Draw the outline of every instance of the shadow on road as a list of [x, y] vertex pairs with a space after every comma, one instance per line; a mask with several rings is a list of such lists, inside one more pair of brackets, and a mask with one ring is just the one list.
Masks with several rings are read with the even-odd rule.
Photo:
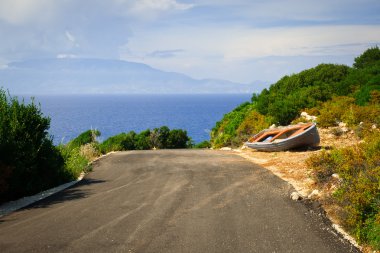
[[87, 186], [94, 184], [97, 184], [107, 182], [103, 180], [91, 179], [86, 179], [86, 178], [81, 181], [75, 185], [61, 192], [54, 194], [51, 196], [43, 200], [37, 202], [29, 206], [25, 207], [25, 209], [40, 208], [45, 208], [56, 204], [74, 200], [85, 198], [91, 195], [91, 190], [89, 190]]
[[[89, 186], [93, 184], [97, 184], [106, 182], [105, 180], [89, 179], [85, 178], [73, 186], [66, 189], [60, 192], [54, 194], [46, 198], [36, 202], [18, 210], [18, 211], [35, 209], [38, 208], [47, 208], [51, 206], [65, 202], [72, 201], [88, 197], [92, 194], [92, 192]], [[7, 216], [0, 217], [0, 224], [4, 222], [10, 221], [9, 216], [5, 215]]]

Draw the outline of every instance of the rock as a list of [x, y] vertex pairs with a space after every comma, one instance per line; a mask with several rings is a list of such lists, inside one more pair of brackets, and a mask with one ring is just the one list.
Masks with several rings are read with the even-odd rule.
[[310, 115], [306, 112], [302, 112], [301, 114], [301, 118], [302, 117], [309, 121], [316, 121], [317, 117], [315, 116]]
[[270, 126], [269, 129], [273, 129], [276, 128], [276, 125], [274, 124]]
[[376, 129], [377, 127], [376, 123], [375, 125], [374, 123], [372, 126], [372, 129]]
[[350, 130], [346, 127], [342, 127], [341, 129], [343, 133], [346, 133]]
[[337, 174], [335, 173], [331, 175], [332, 177], [336, 179], [340, 179], [340, 176]]
[[229, 147], [223, 147], [219, 150], [226, 151], [230, 151], [233, 150]]
[[348, 127], [347, 126], [347, 124], [343, 122], [339, 122], [339, 127], [342, 128]]
[[313, 199], [319, 197], [320, 192], [318, 192], [320, 191], [316, 189], [312, 191], [308, 196], [309, 199]]
[[243, 145], [241, 148], [241, 150], [244, 150], [248, 148], [247, 146]]
[[301, 200], [302, 198], [300, 194], [296, 192], [292, 192], [290, 196], [291, 199], [295, 201]]

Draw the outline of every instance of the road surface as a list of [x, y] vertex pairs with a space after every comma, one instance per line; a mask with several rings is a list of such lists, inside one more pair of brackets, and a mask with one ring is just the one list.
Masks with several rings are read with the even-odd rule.
[[203, 150], [164, 150], [160, 151], [136, 151], [115, 153], [94, 163], [94, 170], [75, 186], [19, 211], [0, 218], [0, 252], [181, 252], [319, 252], [358, 252], [354, 247], [337, 235], [323, 217], [309, 208], [303, 203], [290, 200], [289, 193], [293, 190], [291, 186], [264, 169], [230, 152]]

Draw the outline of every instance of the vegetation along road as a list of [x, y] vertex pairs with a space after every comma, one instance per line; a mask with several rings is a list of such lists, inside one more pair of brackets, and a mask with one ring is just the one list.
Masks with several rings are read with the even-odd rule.
[[291, 186], [264, 169], [230, 152], [203, 150], [162, 150], [158, 151], [136, 151], [115, 153], [96, 162], [92, 171], [77, 185], [17, 212], [0, 218], [0, 252], [320, 252], [358, 252], [355, 248], [336, 234], [326, 220], [315, 210], [310, 209], [306, 203], [289, 200], [289, 193], [293, 190]]

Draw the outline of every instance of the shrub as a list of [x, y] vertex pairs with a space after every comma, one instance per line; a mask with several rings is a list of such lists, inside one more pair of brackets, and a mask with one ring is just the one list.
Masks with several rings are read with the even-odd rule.
[[211, 143], [208, 141], [204, 141], [199, 143], [194, 146], [195, 149], [202, 149], [211, 148]]
[[65, 170], [69, 175], [72, 180], [78, 178], [81, 173], [81, 172], [85, 172], [90, 170], [89, 164], [89, 160], [83, 155], [81, 155], [81, 147], [76, 147], [72, 148], [68, 146], [61, 145], [58, 147], [61, 154], [64, 158], [65, 164]]
[[96, 137], [100, 136], [101, 135], [100, 131], [96, 130], [88, 130], [84, 132], [80, 134], [80, 135], [69, 142], [69, 145], [73, 147], [79, 147], [86, 144], [94, 142], [96, 142]]
[[151, 133], [150, 139], [153, 147], [160, 149], [166, 148], [168, 145], [168, 141], [170, 133], [170, 129], [166, 126], [163, 126], [159, 128], [155, 128]]
[[318, 122], [319, 126], [324, 127], [336, 126], [340, 122], [344, 122], [351, 126], [356, 126], [361, 122], [373, 124], [380, 124], [380, 109], [379, 104], [371, 104], [364, 106], [360, 106], [355, 104], [355, 99], [351, 97], [336, 97], [329, 101], [326, 102], [321, 105], [320, 114], [318, 118]]
[[329, 182], [333, 173], [337, 173], [342, 180], [333, 196], [336, 202], [344, 208], [344, 214], [341, 218], [346, 226], [355, 236], [361, 242], [368, 243], [380, 250], [380, 239], [379, 235], [380, 221], [380, 190], [379, 186], [380, 182], [380, 132], [375, 130], [366, 132], [369, 134], [365, 137], [365, 142], [354, 146], [341, 149], [333, 150], [330, 152], [325, 151], [308, 159], [307, 164], [312, 168], [313, 174], [319, 184], [322, 186]]
[[269, 128], [270, 124], [265, 116], [262, 115], [256, 111], [252, 111], [248, 113], [247, 114], [242, 122], [239, 126], [236, 131], [237, 132], [237, 136], [239, 136], [240, 141], [245, 140], [252, 135], [257, 133], [264, 129]]
[[123, 143], [127, 137], [127, 134], [123, 133], [110, 137], [101, 143], [99, 146], [101, 153], [105, 154], [112, 151], [120, 151], [125, 150], [124, 145], [124, 143]]
[[222, 120], [216, 123], [215, 127], [211, 130], [211, 142], [213, 147], [219, 148], [225, 146], [231, 145], [232, 139], [237, 136], [237, 130], [241, 124], [244, 120], [247, 114], [253, 110], [253, 105], [247, 102], [242, 104], [236, 108], [232, 112], [225, 114]]
[[99, 145], [96, 143], [88, 143], [86, 144], [81, 146], [79, 150], [79, 154], [89, 161], [93, 161], [95, 159], [100, 156], [101, 152], [100, 151]]
[[64, 169], [64, 161], [57, 148], [53, 145], [52, 140], [47, 131], [50, 125], [50, 119], [42, 115], [40, 108], [35, 103], [33, 99], [29, 105], [19, 101], [16, 97], [12, 97], [0, 88], [0, 174], [2, 178], [0, 181], [0, 202], [24, 196], [33, 194], [66, 181], [70, 179], [70, 175], [68, 175]]
[[189, 143], [190, 139], [187, 135], [187, 132], [181, 129], [174, 129], [170, 131], [167, 140], [167, 148], [172, 149], [176, 149], [187, 148]]
[[151, 133], [150, 129], [148, 129], [141, 132], [135, 136], [135, 149], [138, 150], [148, 150], [154, 147], [152, 145], [151, 143], [150, 138]]

